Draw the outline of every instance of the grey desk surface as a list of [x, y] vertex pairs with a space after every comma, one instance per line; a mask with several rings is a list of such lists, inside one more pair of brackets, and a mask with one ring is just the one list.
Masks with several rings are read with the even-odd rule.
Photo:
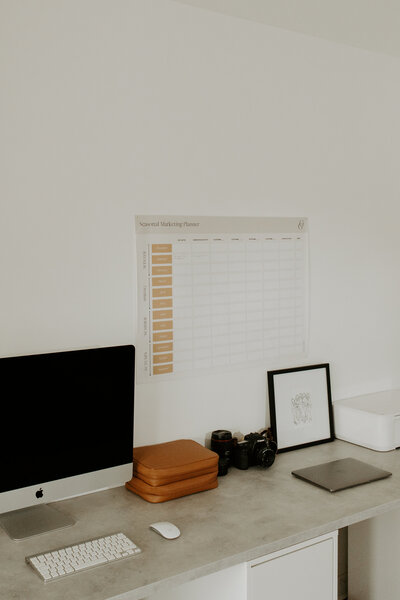
[[[278, 455], [274, 465], [268, 470], [253, 468], [246, 471], [231, 470], [227, 476], [219, 478], [219, 488], [157, 505], [149, 504], [121, 487], [61, 502], [53, 505], [75, 517], [78, 523], [74, 526], [19, 542], [13, 541], [0, 529], [0, 600], [134, 600], [144, 598], [155, 592], [257, 557], [322, 534], [400, 507], [400, 450], [386, 453], [379, 453], [336, 440], [330, 443]], [[144, 552], [137, 557], [70, 576], [44, 585], [24, 560], [26, 556], [117, 531], [124, 531]], [[291, 470], [350, 456], [393, 472], [390, 478], [332, 494], [293, 477]], [[149, 529], [149, 524], [161, 520], [171, 521], [181, 528], [182, 536], [174, 541], [166, 541]]]

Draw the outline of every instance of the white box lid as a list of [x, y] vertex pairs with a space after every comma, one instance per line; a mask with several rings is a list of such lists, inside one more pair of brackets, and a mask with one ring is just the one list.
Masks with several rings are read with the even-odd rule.
[[334, 404], [337, 408], [342, 407], [346, 407], [365, 412], [367, 412], [379, 415], [392, 416], [400, 415], [400, 389], [377, 392], [341, 400], [334, 401]]

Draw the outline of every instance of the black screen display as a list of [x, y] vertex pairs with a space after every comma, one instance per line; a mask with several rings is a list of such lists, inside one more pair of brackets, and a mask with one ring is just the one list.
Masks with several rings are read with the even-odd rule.
[[125, 464], [132, 462], [135, 355], [135, 348], [132, 345], [5, 358], [0, 359], [0, 399], [2, 430], [0, 437], [0, 492], [16, 489]]

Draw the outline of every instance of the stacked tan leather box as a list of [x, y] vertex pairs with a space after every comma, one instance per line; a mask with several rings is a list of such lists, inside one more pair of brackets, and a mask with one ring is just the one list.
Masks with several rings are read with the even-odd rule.
[[184, 439], [170, 442], [134, 448], [133, 453], [133, 478], [125, 484], [127, 489], [137, 494], [146, 500], [153, 503], [163, 502], [183, 496], [217, 487], [218, 463], [218, 455], [192, 440]]

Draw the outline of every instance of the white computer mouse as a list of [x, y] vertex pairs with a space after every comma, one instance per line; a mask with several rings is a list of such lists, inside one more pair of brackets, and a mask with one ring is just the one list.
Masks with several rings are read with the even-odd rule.
[[169, 522], [157, 522], [150, 525], [149, 527], [163, 537], [167, 539], [174, 539], [180, 536], [180, 531], [178, 527], [173, 524]]

